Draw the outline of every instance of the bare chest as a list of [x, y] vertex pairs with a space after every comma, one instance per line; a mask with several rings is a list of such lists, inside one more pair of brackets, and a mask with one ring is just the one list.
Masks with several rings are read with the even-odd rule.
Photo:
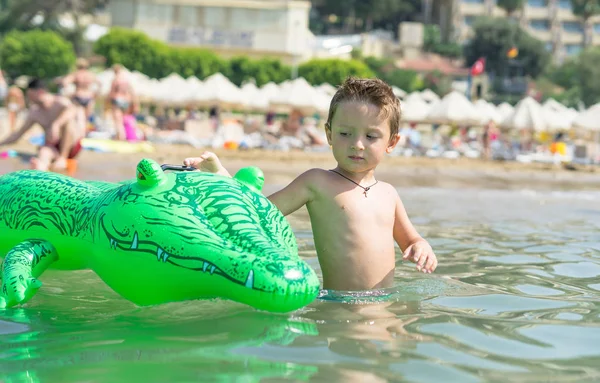
[[317, 220], [322, 222], [331, 221], [336, 227], [371, 229], [377, 230], [383, 227], [393, 227], [394, 219], [394, 200], [387, 192], [373, 188], [367, 191], [357, 187], [339, 192], [327, 193], [321, 196], [313, 202], [309, 208], [311, 211], [311, 216], [315, 216]]

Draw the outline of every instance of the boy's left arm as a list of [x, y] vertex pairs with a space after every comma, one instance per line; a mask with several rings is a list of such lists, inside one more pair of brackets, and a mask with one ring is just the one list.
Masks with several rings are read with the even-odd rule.
[[403, 204], [399, 196], [396, 201], [395, 214], [395, 220], [393, 232], [394, 239], [398, 244], [403, 252], [403, 260], [409, 260], [417, 264], [417, 270], [427, 273], [433, 272], [437, 266], [437, 259], [431, 247], [427, 241], [420, 236], [410, 221]]

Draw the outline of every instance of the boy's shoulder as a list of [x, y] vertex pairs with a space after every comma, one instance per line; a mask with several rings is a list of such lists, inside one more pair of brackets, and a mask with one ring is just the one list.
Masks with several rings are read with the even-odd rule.
[[378, 181], [377, 186], [381, 189], [388, 195], [392, 198], [396, 199], [399, 198], [399, 194], [397, 188], [392, 185], [389, 183], [382, 181]]
[[327, 170], [319, 168], [311, 168], [302, 173], [299, 177], [299, 178], [303, 178], [305, 181], [309, 181], [320, 180], [324, 177], [327, 177], [330, 172]]
[[304, 174], [308, 174], [310, 176], [314, 177], [323, 176], [329, 174], [330, 172], [331, 171], [320, 168], [311, 168], [304, 172]]
[[317, 185], [322, 183], [329, 172], [326, 170], [318, 168], [312, 168], [305, 171], [296, 178], [294, 182], [300, 182], [307, 186]]

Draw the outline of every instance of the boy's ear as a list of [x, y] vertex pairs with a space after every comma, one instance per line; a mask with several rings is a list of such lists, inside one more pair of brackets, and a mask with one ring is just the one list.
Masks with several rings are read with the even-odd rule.
[[386, 149], [386, 153], [391, 153], [397, 144], [400, 138], [400, 134], [398, 133], [391, 137], [387, 148]]
[[331, 147], [331, 134], [332, 136], [331, 128], [330, 124], [328, 122], [326, 123], [325, 124], [325, 130], [328, 143]]

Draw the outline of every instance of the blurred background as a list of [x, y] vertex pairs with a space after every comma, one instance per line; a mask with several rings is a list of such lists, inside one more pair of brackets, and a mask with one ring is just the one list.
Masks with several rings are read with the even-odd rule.
[[[23, 90], [31, 76], [47, 79], [55, 92], [68, 96], [76, 92], [76, 81], [61, 81], [76, 70], [76, 58], [85, 59], [90, 71], [97, 74], [96, 95], [89, 117], [87, 148], [100, 150], [94, 139], [125, 138], [117, 132], [127, 128], [128, 140], [188, 144], [197, 147], [326, 150], [323, 128], [332, 94], [346, 76], [380, 77], [392, 85], [403, 106], [403, 139], [394, 155], [454, 158], [481, 158], [557, 164], [593, 164], [599, 162], [600, 68], [595, 63], [600, 55], [600, 5], [591, 0], [387, 0], [339, 1], [245, 0], [236, 1], [122, 0], [2, 1], [0, 5], [1, 66], [7, 85]], [[132, 111], [124, 111], [125, 120], [111, 118], [109, 97], [115, 64], [121, 64], [135, 100]], [[3, 117], [14, 130], [27, 105], [14, 105], [15, 88], [4, 101]]]

